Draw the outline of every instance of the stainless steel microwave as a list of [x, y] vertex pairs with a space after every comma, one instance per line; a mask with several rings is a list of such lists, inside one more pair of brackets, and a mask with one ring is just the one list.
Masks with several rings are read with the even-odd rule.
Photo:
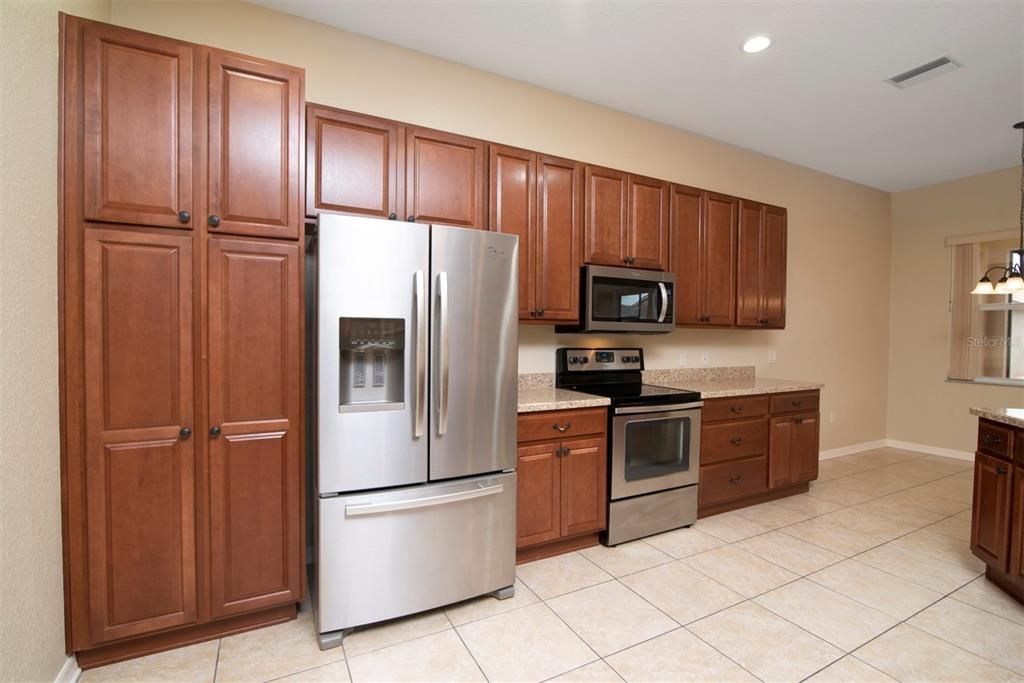
[[666, 333], [674, 330], [674, 299], [675, 277], [672, 273], [616, 267], [588, 265], [581, 268], [581, 303], [579, 324], [555, 326], [558, 332], [615, 333]]

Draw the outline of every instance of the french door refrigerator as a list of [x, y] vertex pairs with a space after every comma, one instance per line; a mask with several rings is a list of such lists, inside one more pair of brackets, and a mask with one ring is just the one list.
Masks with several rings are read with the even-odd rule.
[[515, 576], [517, 357], [517, 237], [489, 232], [348, 216], [320, 215], [316, 239], [317, 399], [314, 601], [321, 648], [337, 645], [349, 629], [490, 593], [509, 598]]

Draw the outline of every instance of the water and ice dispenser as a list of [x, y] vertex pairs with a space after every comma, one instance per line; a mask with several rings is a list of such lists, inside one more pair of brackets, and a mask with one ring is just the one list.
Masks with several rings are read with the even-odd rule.
[[339, 413], [390, 410], [402, 410], [405, 406], [404, 390], [405, 340], [405, 320], [401, 318], [361, 318], [341, 317], [339, 321], [340, 329], [340, 386]]

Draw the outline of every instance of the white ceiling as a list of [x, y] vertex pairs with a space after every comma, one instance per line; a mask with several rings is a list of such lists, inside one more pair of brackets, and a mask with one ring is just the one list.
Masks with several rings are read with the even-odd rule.
[[[895, 191], [1012, 166], [1020, 162], [1020, 134], [1010, 126], [1024, 117], [1024, 0], [993, 2], [864, 1], [860, 2], [509, 2], [340, 2], [328, 0], [253, 0], [257, 4], [369, 36], [621, 110], [885, 190]], [[948, 53], [964, 67], [904, 90], [893, 88], [884, 79]], [[775, 41], [764, 53], [749, 56], [738, 49], [744, 38], [763, 32]]]

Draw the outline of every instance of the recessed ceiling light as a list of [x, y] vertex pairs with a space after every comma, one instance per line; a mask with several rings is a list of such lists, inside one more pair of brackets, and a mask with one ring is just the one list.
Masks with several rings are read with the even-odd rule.
[[763, 51], [771, 45], [771, 39], [766, 36], [754, 36], [745, 41], [742, 46], [742, 50], [747, 53], [757, 53]]

